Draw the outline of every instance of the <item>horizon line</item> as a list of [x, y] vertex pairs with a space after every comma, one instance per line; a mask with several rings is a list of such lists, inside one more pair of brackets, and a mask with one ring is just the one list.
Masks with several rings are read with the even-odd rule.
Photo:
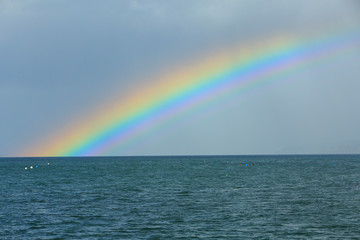
[[324, 156], [349, 155], [360, 155], [360, 153], [278, 153], [276, 154], [188, 154], [171, 154], [165, 155], [167, 154], [161, 155], [125, 155], [103, 156], [27, 156], [0, 156], [0, 159], [10, 158], [14, 159], [15, 158], [115, 158], [113, 157], [122, 158], [146, 157], [221, 157], [219, 156], [226, 157], [233, 157], [240, 156], [244, 157], [249, 156], [247, 157], [260, 156], [320, 156], [320, 155]]

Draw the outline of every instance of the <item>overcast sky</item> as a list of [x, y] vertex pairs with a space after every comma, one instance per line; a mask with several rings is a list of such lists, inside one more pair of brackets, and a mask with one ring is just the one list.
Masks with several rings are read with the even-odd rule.
[[[0, 0], [0, 156], [16, 156], [29, 145], [41, 139], [99, 105], [110, 95], [120, 95], [141, 85], [151, 84], [147, 76], [164, 71], [170, 66], [180, 65], [183, 61], [220, 48], [240, 39], [245, 42], [254, 39], [265, 39], [276, 33], [300, 33], [330, 31], [360, 26], [360, 2], [355, 0], [247, 0], [174, 0], [124, 1], [112, 0], [102, 1], [80, 0], [63, 1], [32, 0], [22, 1]], [[287, 81], [224, 103], [209, 111], [176, 121], [167, 131], [151, 135], [151, 139], [144, 139], [140, 144], [126, 152], [113, 151], [111, 155], [214, 154], [268, 154], [291, 153], [360, 153], [360, 93], [360, 57], [358, 53], [350, 58], [344, 57], [325, 66], [304, 72]]]

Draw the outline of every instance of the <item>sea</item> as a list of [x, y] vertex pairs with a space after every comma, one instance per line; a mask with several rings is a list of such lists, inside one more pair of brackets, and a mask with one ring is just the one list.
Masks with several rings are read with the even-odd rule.
[[360, 239], [360, 155], [254, 155], [250, 156], [150, 156], [128, 157], [68, 157], [46, 158], [0, 158], [0, 239], [209, 239]]

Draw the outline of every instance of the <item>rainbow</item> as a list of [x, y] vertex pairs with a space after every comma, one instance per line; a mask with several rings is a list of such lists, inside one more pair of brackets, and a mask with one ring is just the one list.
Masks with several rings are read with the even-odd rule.
[[322, 63], [341, 56], [350, 54], [359, 49], [360, 32], [355, 29], [305, 39], [282, 35], [277, 35], [267, 40], [255, 43], [230, 46], [181, 67], [170, 70], [161, 77], [149, 82], [148, 86], [140, 86], [135, 91], [124, 97], [119, 98], [115, 97], [91, 112], [70, 123], [41, 142], [25, 151], [24, 156], [90, 156], [105, 155], [113, 152], [118, 154], [132, 144], [136, 144], [136, 139], [170, 122], [169, 120], [190, 110], [199, 109], [203, 106], [214, 104], [221, 99], [228, 98], [233, 95], [256, 89], [300, 71], [306, 70], [318, 63]]

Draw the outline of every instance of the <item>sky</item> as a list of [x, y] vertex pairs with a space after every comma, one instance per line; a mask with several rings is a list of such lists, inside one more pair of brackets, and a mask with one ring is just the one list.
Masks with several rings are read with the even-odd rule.
[[[61, 0], [32, 0], [24, 1], [0, 0], [0, 156], [26, 156], [25, 151], [35, 145], [40, 146], [49, 139], [59, 138], [58, 132], [75, 122], [88, 122], [92, 116], [87, 113], [109, 106], [109, 99], [137, 93], [139, 88], [146, 89], [154, 84], [154, 78], [166, 74], [191, 61], [201, 62], [202, 56], [206, 56], [236, 43], [245, 45], [266, 40], [281, 34], [293, 34], [307, 39], [317, 33], [335, 32], [344, 29], [360, 29], [360, 2], [355, 0], [304, 0], [300, 1], [276, 0], [182, 0], [123, 1]], [[285, 154], [360, 153], [360, 111], [358, 105], [360, 101], [360, 53], [359, 48], [355, 48], [352, 55], [344, 54], [326, 64], [300, 72], [278, 82], [229, 99], [206, 109], [180, 113], [176, 121], [169, 118], [165, 129], [154, 125], [150, 134], [140, 134], [132, 147], [125, 150], [119, 145], [100, 155], [145, 155], [240, 154]]]

